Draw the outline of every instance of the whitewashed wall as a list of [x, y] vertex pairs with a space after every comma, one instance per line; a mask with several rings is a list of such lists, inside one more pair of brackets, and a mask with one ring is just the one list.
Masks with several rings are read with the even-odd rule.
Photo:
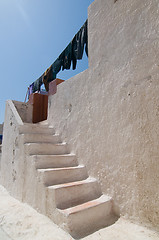
[[113, 197], [120, 213], [139, 222], [147, 223], [154, 227], [158, 228], [159, 216], [159, 102], [159, 5], [157, 0], [118, 0], [115, 4], [113, 0], [96, 0], [89, 8], [88, 14], [89, 36], [89, 69], [59, 85], [57, 93], [49, 98], [49, 123], [55, 127], [55, 128], [70, 145], [71, 150], [76, 154], [80, 163], [84, 163], [87, 167], [89, 174], [99, 179], [104, 192], [107, 193]]

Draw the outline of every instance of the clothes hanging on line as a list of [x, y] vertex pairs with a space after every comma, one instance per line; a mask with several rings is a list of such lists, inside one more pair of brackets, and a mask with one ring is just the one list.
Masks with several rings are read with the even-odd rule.
[[61, 58], [62, 62], [61, 61], [62, 65], [62, 70], [67, 69], [67, 70], [70, 69], [71, 65], [72, 55], [72, 43], [69, 43], [68, 45], [60, 56], [59, 58]]
[[29, 92], [28, 96], [37, 91], [40, 91], [41, 86], [43, 83], [43, 77], [44, 73], [42, 76], [32, 83], [29, 87]]
[[79, 31], [78, 32], [74, 37], [72, 41], [72, 53], [74, 58], [78, 60], [81, 60], [83, 56], [84, 49], [85, 43], [86, 45], [85, 50], [88, 57], [88, 43], [87, 26], [87, 19], [86, 21]]
[[77, 61], [82, 59], [84, 50], [84, 45], [85, 47], [86, 54], [88, 57], [88, 42], [87, 25], [87, 19], [86, 22], [84, 24], [65, 49], [60, 55], [58, 59], [62, 62], [61, 63], [62, 70], [66, 69], [67, 70], [71, 68], [71, 62], [72, 64], [72, 69], [74, 70], [76, 69]]
[[33, 92], [40, 91], [41, 86], [43, 83], [43, 76], [44, 74], [34, 82]]
[[40, 90], [41, 85], [44, 83], [44, 85], [47, 92], [49, 89], [49, 83], [55, 79], [58, 72], [62, 69], [62, 70], [66, 69], [67, 70], [71, 68], [71, 62], [72, 64], [72, 69], [75, 70], [77, 65], [77, 60], [81, 60], [83, 56], [84, 51], [84, 47], [85, 49], [86, 54], [88, 57], [88, 35], [87, 31], [88, 19], [81, 28], [73, 38], [72, 40], [64, 50], [50, 67], [46, 70], [44, 74], [29, 86], [29, 92], [30, 94]]
[[29, 96], [33, 93], [34, 89], [34, 83], [32, 83], [29, 87], [28, 91], [29, 89], [28, 94]]
[[56, 74], [54, 73], [52, 69], [52, 64], [45, 72], [43, 77], [43, 81], [45, 88], [48, 93], [49, 89], [49, 83], [55, 79], [56, 78]]
[[57, 75], [57, 74], [61, 69], [62, 64], [62, 60], [59, 58], [55, 59], [57, 60], [52, 64], [52, 69], [53, 73]]

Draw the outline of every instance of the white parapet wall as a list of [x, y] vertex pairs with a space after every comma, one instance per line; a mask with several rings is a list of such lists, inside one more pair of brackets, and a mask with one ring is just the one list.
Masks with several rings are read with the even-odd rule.
[[71, 145], [72, 152], [76, 153], [79, 162], [86, 165], [90, 175], [98, 178], [102, 186], [103, 191], [113, 197], [118, 207], [120, 214], [132, 219], [152, 226], [158, 229], [159, 217], [159, 105], [159, 43], [158, 39], [159, 35], [159, 6], [157, 0], [145, 0], [141, 1], [135, 0], [117, 0], [114, 4], [114, 0], [96, 0], [89, 8], [88, 17], [89, 61], [89, 69], [63, 83], [58, 88], [58, 92], [54, 95], [49, 97], [49, 115], [48, 120], [62, 136], [62, 139], [67, 141]]
[[13, 101], [13, 103], [15, 106], [15, 107], [23, 122], [28, 123], [32, 123], [32, 119], [33, 105], [28, 102], [26, 103], [17, 101]]
[[22, 194], [24, 176], [22, 176], [22, 173], [24, 169], [23, 162], [20, 157], [19, 148], [19, 131], [18, 129], [19, 125], [23, 125], [23, 123], [17, 112], [17, 111], [12, 101], [8, 100], [6, 103], [4, 126], [3, 133], [4, 133], [3, 138], [2, 148], [1, 169], [1, 184], [5, 186], [13, 196], [17, 197], [20, 200], [22, 200]]
[[25, 182], [26, 168], [26, 161], [23, 141], [21, 139], [20, 130], [23, 126], [25, 122], [30, 122], [32, 117], [32, 106], [25, 103], [14, 101], [8, 100], [6, 103], [5, 117], [3, 131], [2, 153], [1, 160], [0, 171], [1, 169], [0, 180], [1, 184], [7, 188], [12, 195], [22, 201], [24, 199], [25, 191], [24, 186]]

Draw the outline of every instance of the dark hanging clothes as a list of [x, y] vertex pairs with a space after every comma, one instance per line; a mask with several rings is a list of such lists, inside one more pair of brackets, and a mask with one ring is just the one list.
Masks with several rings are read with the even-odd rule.
[[70, 69], [71, 65], [72, 55], [72, 45], [70, 42], [69, 44], [65, 49], [62, 54], [63, 58], [62, 65], [62, 70], [67, 69], [67, 70]]
[[83, 56], [84, 48], [84, 47], [86, 43], [86, 48], [85, 48], [87, 56], [88, 56], [88, 48], [87, 44], [88, 40], [87, 29], [87, 19], [86, 21], [79, 31], [74, 37], [72, 41], [72, 49], [73, 59], [80, 60], [81, 60]]
[[45, 71], [43, 78], [43, 81], [45, 88], [48, 93], [49, 90], [49, 83], [55, 79], [56, 78], [56, 74], [53, 72], [52, 65]]
[[[77, 61], [78, 60], [82, 59], [84, 50], [84, 46], [85, 46], [85, 50], [88, 57], [88, 44], [87, 27], [87, 19], [86, 22], [84, 24], [68, 45], [60, 55], [58, 58], [55, 62], [57, 61], [59, 65], [59, 71], [61, 70], [60, 66], [61, 64], [62, 70], [67, 69], [67, 70], [71, 68], [71, 62], [72, 64], [72, 69], [74, 70], [76, 69]], [[53, 64], [52, 67], [54, 64], [53, 62]]]
[[34, 87], [34, 81], [29, 87], [28, 93], [28, 97], [33, 93]]
[[57, 75], [57, 73], [61, 70], [62, 62], [59, 58], [52, 64], [52, 69], [53, 73]]
[[40, 91], [40, 88], [43, 83], [42, 79], [43, 77], [43, 75], [34, 82], [33, 83], [33, 87], [32, 84], [29, 86], [32, 86], [32, 91], [33, 93], [37, 91]]
[[85, 51], [88, 58], [88, 20], [86, 20], [85, 25], [85, 42], [86, 40]]
[[55, 61], [45, 72], [42, 76], [33, 83], [33, 87], [32, 84], [28, 87], [32, 87], [33, 88], [32, 92], [40, 91], [40, 88], [43, 83], [44, 83], [46, 91], [50, 90], [49, 89], [49, 83], [55, 79], [57, 74], [61, 69], [62, 67], [62, 70], [71, 68], [71, 62], [72, 64], [72, 69], [74, 70], [76, 69], [77, 61], [82, 59], [84, 50], [85, 49], [86, 54], [88, 57], [88, 35], [87, 30], [88, 26], [88, 22], [86, 19], [86, 22], [84, 24], [68, 45]]

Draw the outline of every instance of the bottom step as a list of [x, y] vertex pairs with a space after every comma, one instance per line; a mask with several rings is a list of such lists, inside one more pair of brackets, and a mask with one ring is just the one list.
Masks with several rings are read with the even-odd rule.
[[100, 229], [108, 226], [114, 223], [118, 218], [114, 213], [113, 208], [113, 201], [111, 197], [104, 195], [103, 195], [99, 198], [77, 206], [63, 210], [58, 210], [65, 216], [66, 224], [66, 229], [74, 238], [78, 239], [88, 235]]

